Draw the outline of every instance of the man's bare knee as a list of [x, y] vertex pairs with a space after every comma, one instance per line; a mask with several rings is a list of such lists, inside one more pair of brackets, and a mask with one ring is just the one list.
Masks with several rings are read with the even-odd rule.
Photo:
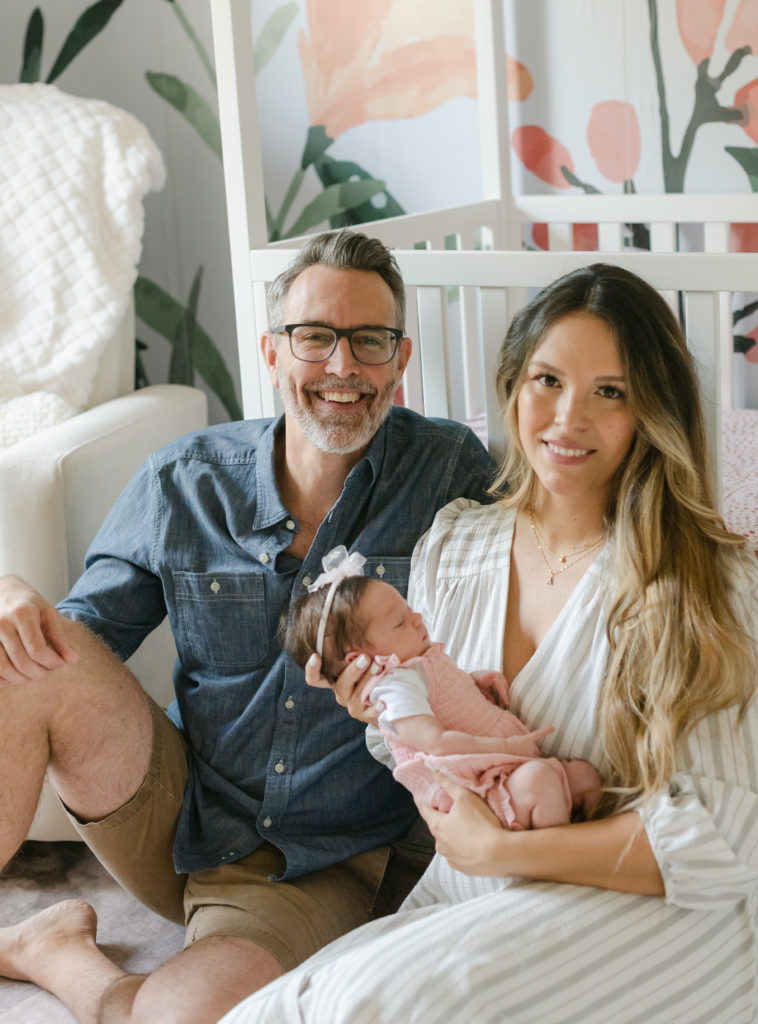
[[152, 719], [147, 695], [124, 663], [81, 623], [66, 622], [66, 633], [80, 660], [51, 672], [48, 679], [29, 684], [30, 700], [37, 694], [47, 731], [50, 754], [49, 771], [53, 785], [66, 806], [83, 819], [97, 819], [106, 815], [130, 798], [139, 787], [148, 767], [152, 745]]
[[283, 970], [272, 954], [249, 940], [234, 937], [212, 936], [200, 940], [180, 953], [150, 976], [137, 992], [132, 1011], [131, 1024], [213, 1024], [248, 995], [281, 976]]

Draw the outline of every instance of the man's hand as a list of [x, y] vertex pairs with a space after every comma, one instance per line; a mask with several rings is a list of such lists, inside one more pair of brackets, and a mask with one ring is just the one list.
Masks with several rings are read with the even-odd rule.
[[334, 683], [329, 682], [321, 673], [321, 659], [315, 651], [307, 661], [305, 667], [305, 678], [308, 685], [332, 690], [338, 703], [346, 709], [352, 718], [374, 726], [378, 720], [378, 711], [372, 704], [364, 705], [362, 700], [363, 690], [381, 668], [373, 664], [368, 655], [362, 654], [349, 663]]
[[35, 590], [16, 577], [7, 576], [0, 579], [0, 684], [18, 684], [41, 678], [48, 672], [78, 660], [78, 655], [67, 641], [63, 616]]

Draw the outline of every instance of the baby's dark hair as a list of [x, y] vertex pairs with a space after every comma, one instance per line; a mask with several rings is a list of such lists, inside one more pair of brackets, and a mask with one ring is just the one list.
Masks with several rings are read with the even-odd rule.
[[[322, 673], [330, 682], [334, 682], [346, 665], [345, 656], [351, 650], [360, 649], [367, 625], [358, 614], [359, 604], [372, 578], [363, 576], [350, 576], [340, 582], [336, 588], [331, 608], [328, 615], [322, 655]], [[330, 587], [326, 585], [313, 592], [306, 592], [296, 603], [291, 618], [285, 610], [278, 632], [280, 645], [300, 667], [304, 667], [308, 657], [316, 650], [319, 622]]]

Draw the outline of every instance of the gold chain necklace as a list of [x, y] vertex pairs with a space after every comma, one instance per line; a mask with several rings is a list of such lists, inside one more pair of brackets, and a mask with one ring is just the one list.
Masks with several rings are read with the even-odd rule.
[[[555, 577], [578, 563], [587, 557], [604, 543], [606, 538], [602, 535], [594, 541], [580, 547], [573, 545], [569, 547], [569, 551], [563, 555], [558, 554], [561, 566], [555, 569], [551, 566], [544, 549], [553, 550], [541, 539], [534, 516], [534, 510], [532, 506], [528, 506], [526, 510], [537, 547], [548, 571], [545, 585], [552, 586]], [[577, 552], [573, 555], [569, 555], [572, 550]]]

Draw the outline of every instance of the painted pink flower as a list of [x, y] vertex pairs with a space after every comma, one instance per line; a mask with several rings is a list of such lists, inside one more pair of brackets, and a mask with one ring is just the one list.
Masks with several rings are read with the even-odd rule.
[[734, 252], [758, 252], [758, 224], [752, 223], [733, 223], [731, 227], [730, 250]]
[[512, 134], [511, 140], [513, 148], [526, 167], [540, 179], [556, 187], [565, 189], [570, 187], [560, 168], [565, 165], [573, 173], [574, 167], [570, 152], [559, 142], [537, 125], [518, 126]]
[[[323, 125], [328, 136], [335, 138], [350, 128], [368, 121], [418, 116], [457, 96], [475, 97], [477, 93], [475, 49], [472, 34], [434, 34], [433, 20], [426, 34], [419, 28], [421, 0], [307, 0], [310, 40], [302, 32], [298, 41], [312, 125]], [[386, 44], [388, 23], [390, 42]]]
[[533, 77], [525, 65], [506, 54], [506, 75], [508, 99], [512, 101], [524, 101], [533, 90]]
[[758, 54], [758, 3], [754, 0], [741, 0], [726, 38], [726, 46], [730, 53], [743, 46], [750, 45], [753, 54]]
[[594, 223], [586, 224], [573, 224], [573, 246], [575, 251], [597, 251], [599, 244], [598, 225]]
[[735, 95], [734, 106], [743, 110], [743, 121], [739, 124], [754, 142], [758, 143], [758, 79], [754, 79], [740, 88]]
[[726, 0], [677, 0], [676, 6], [678, 27], [684, 46], [693, 62], [697, 65], [711, 56], [719, 26], [723, 17]]
[[587, 130], [587, 138], [592, 155], [601, 174], [610, 181], [621, 183], [632, 179], [638, 168], [640, 157], [640, 132], [636, 110], [632, 104], [621, 101], [607, 101], [597, 104], [593, 107]]
[[[597, 224], [574, 224], [572, 228], [573, 246], [573, 251], [596, 251], [599, 245], [598, 230]], [[543, 250], [548, 250], [548, 225], [544, 223], [534, 223], [532, 227], [532, 238], [534, 245]]]

